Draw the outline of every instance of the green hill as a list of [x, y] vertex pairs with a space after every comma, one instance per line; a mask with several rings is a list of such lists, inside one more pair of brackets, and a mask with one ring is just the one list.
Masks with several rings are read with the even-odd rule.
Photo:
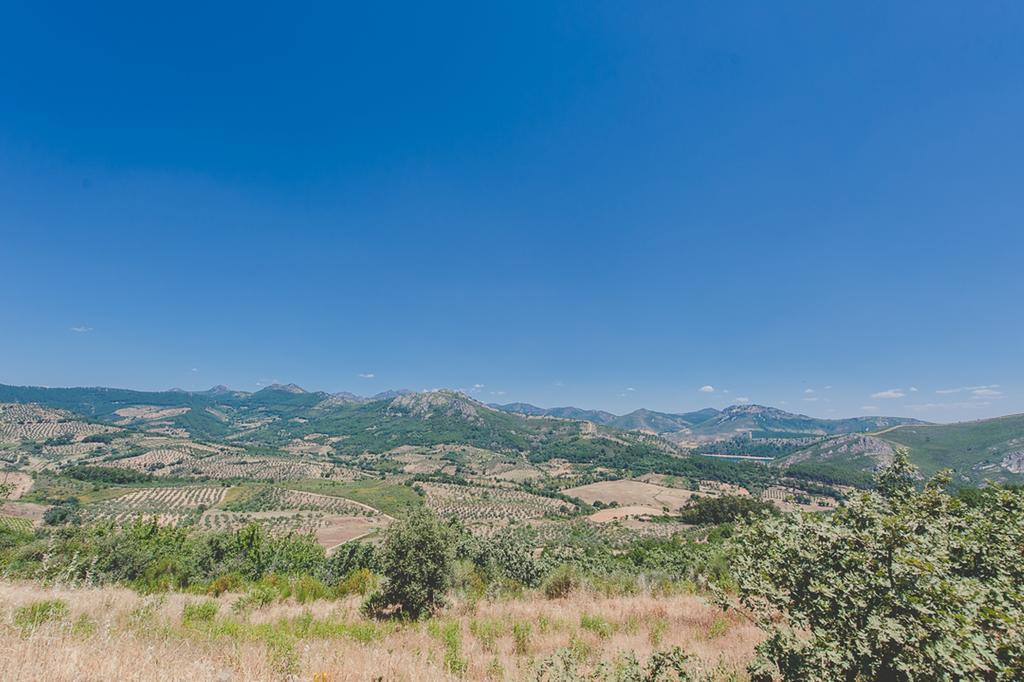
[[990, 419], [942, 425], [934, 424], [906, 424], [888, 428], [866, 436], [842, 436], [829, 439], [780, 460], [779, 465], [800, 468], [824, 466], [847, 472], [866, 472], [888, 462], [896, 448], [906, 448], [913, 462], [926, 477], [943, 468], [951, 468], [961, 483], [978, 483], [988, 480], [1002, 482], [1024, 482], [1024, 414]]
[[919, 420], [896, 417], [860, 417], [841, 419], [821, 419], [759, 405], [735, 405], [727, 408], [717, 415], [695, 426], [691, 431], [693, 437], [698, 440], [713, 440], [719, 438], [734, 437], [738, 434], [748, 434], [753, 438], [780, 437], [792, 438], [815, 435], [821, 436], [869, 432], [904, 424], [925, 424]]

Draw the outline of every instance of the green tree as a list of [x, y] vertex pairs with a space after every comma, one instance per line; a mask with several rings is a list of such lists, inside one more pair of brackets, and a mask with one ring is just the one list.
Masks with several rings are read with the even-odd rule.
[[425, 509], [414, 510], [390, 527], [379, 553], [378, 562], [385, 579], [384, 586], [367, 600], [366, 609], [369, 613], [381, 616], [390, 615], [416, 619], [433, 611], [442, 605], [454, 579], [454, 564], [455, 544], [452, 530], [440, 522], [433, 513]]
[[1024, 679], [1024, 493], [993, 487], [973, 506], [943, 492], [950, 474], [939, 474], [918, 491], [913, 484], [916, 474], [902, 453], [878, 478], [878, 491], [864, 492], [830, 515], [795, 514], [763, 519], [737, 530], [735, 571], [739, 584], [739, 599], [767, 634], [750, 669], [753, 680], [934, 680], [957, 679], [1009, 680]]

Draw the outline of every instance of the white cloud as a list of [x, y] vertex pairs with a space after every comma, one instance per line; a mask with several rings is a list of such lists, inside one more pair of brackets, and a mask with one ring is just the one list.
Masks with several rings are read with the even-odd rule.
[[811, 394], [815, 393], [814, 389], [812, 388], [808, 388], [804, 390], [805, 395], [806, 394]]
[[359, 378], [368, 379], [374, 379], [376, 374], [368, 372], [366, 373], [359, 373], [358, 376]]
[[810, 397], [806, 397], [802, 398], [803, 401], [814, 402], [818, 400], [818, 397], [814, 396], [808, 396]]
[[935, 391], [936, 394], [944, 395], [960, 393], [961, 392], [971, 392], [980, 395], [985, 395], [977, 392], [988, 390], [998, 389], [1001, 385], [995, 384], [990, 385], [964, 386], [954, 388], [940, 389]]
[[912, 385], [909, 389], [910, 392], [918, 392], [919, 389], [917, 387], [913, 386]]
[[750, 398], [745, 396], [741, 396], [734, 399], [734, 402], [741, 403], [743, 403], [750, 402]]
[[703, 385], [699, 390], [700, 392], [707, 393], [712, 393], [716, 390], [713, 386], [709, 385]]
[[193, 367], [190, 371], [193, 373], [195, 373], [199, 371], [197, 368]]
[[635, 388], [631, 387], [627, 387], [625, 390], [628, 392], [635, 392], [636, 390]]
[[878, 392], [871, 395], [870, 397], [874, 399], [893, 399], [905, 397], [905, 392], [901, 389], [889, 389], [887, 390]]
[[860, 410], [865, 411], [875, 411], [879, 408], [878, 407], [873, 405], [864, 405], [860, 407]]
[[473, 388], [477, 390], [484, 388], [485, 385], [481, 383], [477, 383], [473, 385]]
[[933, 403], [911, 404], [905, 405], [906, 408], [917, 411], [928, 411], [954, 409], [971, 409], [991, 405], [990, 401], [979, 400], [977, 401], [966, 401], [946, 403]]
[[993, 388], [985, 387], [972, 390], [973, 397], [998, 397], [1003, 395], [1002, 392]]
[[827, 385], [822, 388], [825, 390], [830, 390], [832, 389], [832, 385]]
[[87, 326], [81, 325], [79, 326], [74, 326], [70, 328], [70, 332], [71, 331], [78, 333], [87, 333], [93, 331], [93, 328]]

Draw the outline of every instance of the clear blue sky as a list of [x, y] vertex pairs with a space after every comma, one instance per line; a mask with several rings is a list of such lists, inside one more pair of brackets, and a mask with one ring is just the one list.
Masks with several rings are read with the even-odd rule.
[[276, 379], [316, 389], [371, 393], [388, 388], [462, 387], [485, 400], [603, 408], [683, 410], [746, 399], [825, 417], [880, 412], [949, 421], [1024, 410], [1024, 3], [587, 2], [573, 3], [324, 3], [320, 6], [207, 3], [22, 3], [6, 6], [0, 31], [0, 383], [202, 389], [220, 383], [249, 390]]

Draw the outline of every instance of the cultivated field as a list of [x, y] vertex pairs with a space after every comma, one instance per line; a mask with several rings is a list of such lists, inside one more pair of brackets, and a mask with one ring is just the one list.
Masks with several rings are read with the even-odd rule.
[[0, 515], [28, 520], [29, 525], [37, 525], [41, 522], [46, 509], [46, 505], [17, 501], [0, 503]]
[[[235, 530], [251, 523], [255, 523], [273, 532], [294, 532], [313, 533], [319, 542], [328, 549], [386, 527], [393, 519], [370, 506], [341, 497], [266, 485], [244, 485], [229, 488], [216, 507], [206, 509], [196, 520], [196, 528], [203, 530]], [[117, 506], [112, 502], [106, 506]]]
[[67, 436], [79, 440], [87, 436], [115, 430], [113, 428], [84, 422], [67, 412], [39, 407], [35, 405], [16, 403], [2, 403], [0, 407], [0, 442], [17, 442], [23, 440], [44, 442], [49, 439]]
[[227, 487], [173, 487], [151, 488], [133, 491], [115, 498], [82, 507], [81, 516], [88, 521], [106, 521], [110, 520], [120, 523], [129, 522], [141, 516], [149, 518], [154, 516], [161, 524], [176, 525], [188, 517], [217, 504], [224, 498]]
[[469, 486], [430, 482], [417, 484], [426, 494], [426, 505], [442, 516], [455, 516], [467, 523], [519, 520], [541, 517], [550, 513], [555, 513], [574, 507], [569, 503], [559, 500], [531, 494], [516, 489], [478, 486]]
[[7, 500], [16, 500], [31, 489], [34, 480], [28, 474], [17, 472], [0, 472], [0, 485], [8, 485], [12, 486], [11, 491], [8, 495]]
[[604, 481], [568, 489], [563, 492], [592, 504], [599, 501], [605, 504], [614, 503], [626, 506], [630, 505], [654, 508], [660, 514], [663, 507], [673, 512], [684, 505], [695, 494], [691, 491], [663, 486], [636, 480], [620, 480]]
[[129, 423], [135, 420], [154, 420], [169, 419], [186, 413], [190, 411], [190, 407], [173, 407], [169, 408], [157, 406], [150, 406], [142, 405], [123, 408], [116, 410], [115, 414], [123, 418], [120, 423]]
[[610, 599], [579, 592], [565, 599], [547, 600], [532, 594], [520, 599], [472, 604], [458, 601], [431, 621], [405, 624], [370, 621], [359, 614], [359, 598], [301, 605], [288, 602], [237, 612], [231, 607], [240, 595], [224, 594], [200, 617], [184, 615], [186, 606], [208, 602], [204, 597], [176, 594], [148, 597], [121, 588], [48, 588], [33, 584], [0, 582], [0, 680], [100, 680], [127, 679], [199, 681], [317, 679], [333, 682], [381, 679], [391, 681], [449, 680], [533, 680], [554, 661], [579, 661], [576, 673], [582, 675], [604, 662], [614, 667], [630, 651], [643, 663], [654, 652], [678, 646], [690, 655], [689, 672], [714, 680], [746, 679], [743, 670], [760, 635], [756, 627], [694, 595], [640, 595]]
[[276, 457], [256, 457], [233, 452], [225, 453], [204, 451], [189, 447], [160, 447], [137, 456], [105, 462], [105, 465], [135, 470], [161, 476], [227, 478], [246, 478], [266, 480], [280, 480], [310, 478], [335, 478], [344, 480], [353, 478], [355, 474], [350, 469], [329, 464]]

